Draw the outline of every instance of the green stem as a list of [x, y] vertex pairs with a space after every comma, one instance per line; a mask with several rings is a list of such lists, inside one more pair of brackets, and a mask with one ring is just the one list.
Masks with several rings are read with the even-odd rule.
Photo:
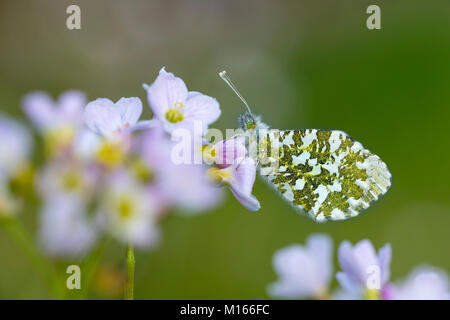
[[48, 263], [42, 256], [33, 243], [27, 232], [19, 222], [17, 219], [11, 218], [7, 218], [5, 219], [0, 219], [0, 224], [9, 234], [15, 241], [20, 248], [27, 257], [44, 283], [45, 283], [50, 292], [57, 297], [61, 296], [62, 292], [57, 280], [55, 271], [53, 266]]
[[134, 249], [132, 244], [127, 245], [126, 254], [126, 274], [125, 295], [125, 300], [134, 300], [134, 280], [135, 266], [135, 262]]

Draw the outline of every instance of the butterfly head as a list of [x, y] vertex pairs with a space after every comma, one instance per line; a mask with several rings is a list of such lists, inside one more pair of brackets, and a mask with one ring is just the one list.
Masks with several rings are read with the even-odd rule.
[[250, 112], [246, 111], [243, 115], [242, 113], [238, 118], [238, 122], [239, 128], [240, 128], [245, 131], [249, 130], [253, 130], [255, 129], [257, 130], [262, 129], [268, 129], [268, 127], [265, 123], [261, 121], [261, 117], [259, 116], [255, 116]]
[[247, 130], [251, 130], [256, 128], [256, 121], [254, 117], [251, 113], [247, 112], [244, 112], [246, 113], [240, 115], [238, 118], [238, 123], [240, 128], [245, 131]]

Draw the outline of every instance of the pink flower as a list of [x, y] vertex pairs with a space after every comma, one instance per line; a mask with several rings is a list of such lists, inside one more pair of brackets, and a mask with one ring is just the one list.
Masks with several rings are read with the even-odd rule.
[[45, 199], [61, 196], [62, 197], [76, 197], [88, 203], [95, 195], [99, 184], [100, 175], [95, 166], [91, 166], [81, 161], [72, 161], [64, 159], [64, 161], [55, 161], [49, 162], [43, 167], [41, 169], [38, 176], [36, 188], [40, 196]]
[[253, 159], [246, 157], [247, 152], [243, 138], [238, 136], [218, 142], [214, 144], [204, 147], [203, 155], [204, 159], [207, 163], [216, 165], [208, 170], [210, 178], [217, 183], [229, 187], [236, 199], [246, 208], [251, 211], [256, 211], [260, 209], [259, 201], [252, 195], [252, 190], [256, 177], [256, 165]]
[[27, 128], [20, 123], [6, 116], [0, 115], [0, 177], [3, 176], [8, 179], [12, 175], [17, 174], [20, 169], [28, 163], [32, 147], [32, 138]]
[[388, 283], [390, 276], [391, 246], [388, 244], [381, 248], [377, 254], [372, 244], [369, 240], [362, 240], [353, 247], [350, 242], [346, 241], [342, 242], [338, 250], [339, 263], [344, 272], [338, 272], [336, 277], [343, 288], [356, 296], [364, 297], [368, 299], [378, 299], [382, 297], [385, 286]]
[[328, 291], [332, 276], [333, 268], [332, 258], [333, 254], [333, 242], [329, 236], [321, 234], [314, 234], [308, 237], [305, 247], [301, 245], [293, 245], [277, 251], [273, 258], [273, 266], [279, 278], [277, 282], [270, 285], [268, 289], [270, 295], [274, 297], [283, 298], [309, 298], [324, 299], [328, 298]]
[[179, 165], [172, 165], [161, 170], [156, 183], [159, 189], [165, 194], [167, 199], [175, 206], [185, 212], [191, 214], [200, 211], [204, 211], [214, 208], [221, 200], [221, 190], [218, 188], [207, 179], [207, 169], [204, 165], [188, 164], [183, 164]]
[[79, 91], [71, 90], [72, 91], [67, 91], [60, 95], [59, 99], [55, 102], [47, 93], [38, 91], [27, 94], [23, 100], [23, 108], [28, 117], [39, 130], [44, 133], [68, 127], [75, 129], [83, 124], [83, 109], [87, 102], [85, 94]]
[[198, 92], [189, 92], [183, 80], [166, 71], [162, 67], [156, 80], [147, 90], [149, 104], [154, 114], [163, 124], [165, 130], [170, 133], [177, 129], [186, 129], [192, 132], [194, 127], [194, 122], [198, 121], [204, 133], [209, 125], [217, 120], [221, 113], [217, 100], [211, 97], [202, 94]]
[[100, 98], [89, 103], [86, 107], [84, 113], [84, 120], [87, 127], [94, 135], [84, 134], [80, 131], [77, 137], [75, 146], [76, 152], [80, 153], [84, 158], [95, 158], [101, 164], [107, 168], [114, 168], [123, 163], [129, 152], [133, 142], [131, 133], [136, 130], [146, 129], [152, 126], [155, 120], [145, 121], [139, 121], [142, 111], [142, 103], [140, 98], [122, 98], [114, 104], [110, 99]]
[[108, 99], [104, 98], [100, 98], [88, 103], [84, 111], [84, 119], [85, 123], [90, 130], [104, 137], [109, 138], [116, 136], [118, 134], [148, 127], [151, 123], [148, 121], [144, 121], [138, 122], [142, 112], [142, 101], [138, 98], [133, 97], [131, 98], [122, 98], [115, 103]]
[[202, 164], [174, 164], [171, 157], [174, 144], [163, 130], [161, 126], [156, 125], [141, 136], [140, 143], [141, 155], [153, 175], [152, 186], [153, 193], [157, 193], [159, 198], [159, 202], [164, 202], [166, 207], [175, 207], [187, 212], [204, 211], [212, 208], [218, 204], [221, 199], [221, 193], [219, 189], [207, 179], [207, 167]]
[[78, 197], [70, 195], [63, 196], [62, 194], [45, 199], [44, 205], [40, 217], [40, 228], [39, 235], [41, 244], [46, 253], [53, 256], [68, 257], [80, 256], [90, 250], [97, 239], [97, 231], [94, 223], [88, 217], [86, 204]]
[[104, 193], [100, 201], [98, 212], [98, 220], [104, 229], [115, 238], [125, 244], [131, 243], [142, 248], [147, 248], [155, 246], [159, 240], [159, 231], [156, 224], [156, 215], [158, 206], [155, 202], [155, 199], [146, 186], [139, 182], [128, 171], [119, 169], [113, 175], [109, 177]]
[[246, 157], [239, 163], [225, 168], [213, 167], [208, 170], [209, 175], [212, 180], [222, 185], [228, 186], [236, 199], [246, 208], [251, 211], [256, 211], [260, 209], [260, 203], [252, 194], [251, 195], [256, 176], [256, 166], [253, 159]]
[[23, 100], [23, 108], [28, 117], [43, 137], [45, 142], [45, 149], [47, 156], [54, 157], [64, 157], [71, 153], [72, 143], [78, 131], [83, 126], [83, 109], [86, 103], [86, 98], [85, 94], [79, 91], [72, 90], [64, 92], [55, 102], [46, 92], [32, 92], [25, 96]]
[[391, 297], [389, 298], [396, 300], [450, 300], [450, 285], [447, 273], [443, 270], [427, 266], [419, 266], [413, 270], [406, 280], [399, 284], [393, 285]]

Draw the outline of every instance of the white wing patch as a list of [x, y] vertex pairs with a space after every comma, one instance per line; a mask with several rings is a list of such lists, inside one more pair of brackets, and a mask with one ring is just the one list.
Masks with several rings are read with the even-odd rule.
[[[276, 172], [265, 177], [269, 183], [273, 186], [297, 209], [308, 214], [313, 219], [320, 222], [331, 220], [341, 220], [356, 216], [387, 191], [391, 184], [391, 175], [385, 163], [376, 155], [365, 149], [360, 143], [353, 140], [343, 132], [311, 129], [297, 130], [280, 131], [280, 136], [268, 134], [265, 144], [269, 140], [273, 148], [277, 148], [279, 168]], [[260, 165], [263, 171], [265, 165]]]

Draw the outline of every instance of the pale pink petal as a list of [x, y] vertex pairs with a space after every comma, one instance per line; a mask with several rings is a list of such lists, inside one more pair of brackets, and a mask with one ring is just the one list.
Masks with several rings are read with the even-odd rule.
[[366, 285], [366, 280], [369, 274], [370, 268], [375, 267], [379, 267], [378, 260], [375, 249], [372, 244], [369, 240], [362, 240], [355, 245], [353, 249], [353, 253], [356, 260], [357, 265], [359, 269], [358, 272], [363, 285]]
[[120, 114], [117, 108], [111, 100], [104, 98], [100, 98], [96, 100], [89, 103], [86, 107], [84, 111], [84, 120], [89, 129], [101, 135], [105, 136], [109, 136], [115, 132], [122, 127], [122, 119]]
[[391, 298], [395, 300], [450, 300], [450, 284], [447, 272], [443, 270], [433, 267], [424, 265], [416, 267], [407, 278], [401, 283], [393, 286], [392, 291]]
[[147, 224], [137, 224], [130, 235], [129, 240], [132, 243], [137, 247], [144, 249], [149, 249], [157, 247], [160, 242], [160, 231], [158, 227], [152, 223]]
[[353, 252], [353, 247], [349, 241], [345, 241], [340, 244], [338, 251], [338, 257], [339, 263], [341, 267], [344, 271], [347, 276], [352, 282], [359, 283], [360, 279], [360, 274], [358, 266], [355, 258]]
[[70, 90], [65, 92], [61, 94], [58, 100], [58, 111], [62, 117], [66, 120], [81, 121], [83, 113], [83, 110], [87, 103], [87, 99], [85, 94], [83, 92], [74, 90]]
[[276, 273], [281, 277], [285, 279], [295, 277], [299, 272], [301, 267], [301, 263], [305, 254], [304, 249], [301, 245], [294, 244], [287, 247], [279, 250], [274, 254], [273, 259], [273, 266]]
[[47, 198], [40, 216], [40, 230], [39, 234], [41, 243], [46, 253], [55, 256], [72, 257], [81, 255], [91, 249], [92, 246], [96, 240], [96, 231], [92, 223], [88, 219], [86, 212], [85, 204], [76, 197], [62, 196]]
[[382, 284], [384, 284], [388, 282], [390, 277], [390, 265], [392, 253], [392, 249], [390, 244], [387, 244], [379, 250], [378, 254], [378, 258], [381, 271], [381, 278]]
[[237, 190], [231, 189], [231, 191], [236, 199], [240, 202], [242, 206], [244, 206], [247, 210], [252, 211], [258, 211], [261, 207], [259, 202], [257, 198], [250, 194], [251, 195], [246, 195], [242, 194]]
[[101, 138], [98, 134], [83, 126], [77, 133], [74, 139], [73, 146], [73, 152], [78, 156], [83, 159], [91, 159], [95, 156], [98, 149], [101, 143]]
[[148, 129], [145, 133], [138, 137], [138, 148], [143, 159], [150, 167], [153, 171], [160, 171], [161, 169], [172, 165], [171, 160], [171, 156], [172, 144], [168, 136], [164, 131], [161, 122], [158, 120], [152, 120], [152, 127]]
[[182, 79], [176, 77], [171, 73], [167, 73], [164, 68], [162, 68], [156, 80], [148, 89], [148, 101], [153, 112], [158, 118], [163, 119], [168, 109], [173, 107], [177, 103], [184, 103], [188, 95], [188, 91], [186, 86]]
[[333, 242], [330, 236], [323, 234], [314, 234], [308, 237], [306, 245], [310, 256], [314, 257], [315, 261], [317, 262], [317, 266], [323, 279], [328, 283], [332, 277], [333, 269], [333, 260], [332, 262], [333, 254]]
[[43, 92], [33, 92], [26, 95], [23, 99], [22, 104], [24, 111], [32, 123], [40, 130], [44, 130], [50, 126], [52, 126], [54, 122], [54, 110], [55, 106], [53, 100], [47, 93]]
[[[347, 293], [349, 298], [353, 299], [355, 297], [361, 297], [361, 291], [359, 287], [355, 285], [355, 283], [351, 278], [350, 280], [349, 274], [348, 274], [344, 272], [339, 272], [336, 274], [336, 278], [340, 285], [344, 290], [343, 291]], [[344, 300], [348, 300], [348, 298], [344, 298]]]
[[256, 211], [260, 209], [260, 205], [258, 200], [251, 194], [253, 186], [256, 176], [256, 166], [254, 162], [251, 158], [245, 158], [239, 165], [235, 166], [231, 166], [227, 168], [220, 170], [227, 170], [231, 172], [231, 178], [226, 181], [228, 183], [231, 190], [236, 199], [246, 208], [251, 211]]
[[12, 174], [29, 160], [30, 153], [32, 146], [32, 139], [31, 135], [26, 127], [20, 123], [7, 116], [0, 115], [0, 175], [4, 175], [8, 176]]
[[139, 121], [134, 125], [130, 128], [130, 131], [134, 131], [150, 129], [154, 127], [156, 121], [159, 121], [155, 119], [151, 119], [153, 120], [147, 120]]
[[254, 160], [250, 158], [245, 158], [236, 168], [234, 174], [234, 178], [230, 182], [232, 190], [236, 190], [240, 194], [244, 196], [250, 196], [252, 192], [253, 187], [256, 177], [256, 166]]
[[122, 120], [122, 124], [126, 127], [131, 127], [137, 123], [142, 113], [142, 103], [140, 99], [136, 97], [129, 98], [122, 98], [115, 104], [118, 109]]
[[203, 136], [206, 132], [206, 128], [203, 124], [202, 122], [195, 123], [194, 121], [186, 120], [186, 119], [182, 121], [176, 123], [172, 123], [167, 121], [164, 119], [162, 119], [163, 125], [164, 130], [169, 133], [172, 134], [178, 130], [185, 131], [185, 130], [191, 134], [197, 136]]
[[220, 117], [221, 113], [217, 100], [211, 97], [195, 92], [191, 92], [187, 100], [186, 100], [183, 112], [187, 120], [196, 121], [201, 121], [204, 127], [216, 121]]
[[341, 275], [337, 279], [343, 279], [350, 283], [353, 287], [357, 288], [363, 293], [369, 285], [368, 281], [374, 269], [374, 268], [379, 269], [381, 277], [379, 285], [381, 290], [389, 279], [389, 268], [391, 253], [390, 245], [383, 247], [377, 256], [376, 251], [372, 244], [369, 240], [362, 240], [352, 247], [352, 246], [348, 241], [344, 241], [340, 246], [338, 252], [339, 262], [345, 276]]
[[[292, 245], [277, 251], [273, 258], [273, 265], [279, 281], [269, 286], [269, 294], [275, 297], [282, 298], [316, 298], [326, 293], [329, 286], [331, 272], [328, 272], [332, 267], [332, 246], [330, 237], [318, 234], [308, 237], [306, 247], [298, 245]], [[324, 249], [324, 254], [328, 255], [325, 259], [318, 257], [317, 252], [314, 252], [315, 248], [319, 250]], [[328, 264], [326, 268], [320, 264]], [[322, 271], [327, 268], [327, 272]]]
[[268, 287], [269, 295], [280, 298], [293, 298], [310, 297], [314, 295], [318, 284], [321, 286], [321, 283], [315, 283], [312, 278], [311, 275], [315, 273], [315, 263], [301, 245], [292, 245], [290, 246], [279, 250], [274, 254], [273, 261], [274, 269], [279, 279]]
[[242, 138], [237, 137], [234, 138], [229, 139], [219, 142], [214, 145], [215, 153], [214, 162], [222, 168], [237, 164], [241, 162], [245, 158], [247, 151]]
[[157, 182], [163, 192], [166, 194], [168, 199], [177, 207], [181, 209], [184, 213], [193, 214], [210, 209], [217, 205], [221, 200], [221, 189], [210, 183], [207, 179], [205, 167], [201, 165], [189, 164], [175, 165], [171, 165], [161, 169]]

